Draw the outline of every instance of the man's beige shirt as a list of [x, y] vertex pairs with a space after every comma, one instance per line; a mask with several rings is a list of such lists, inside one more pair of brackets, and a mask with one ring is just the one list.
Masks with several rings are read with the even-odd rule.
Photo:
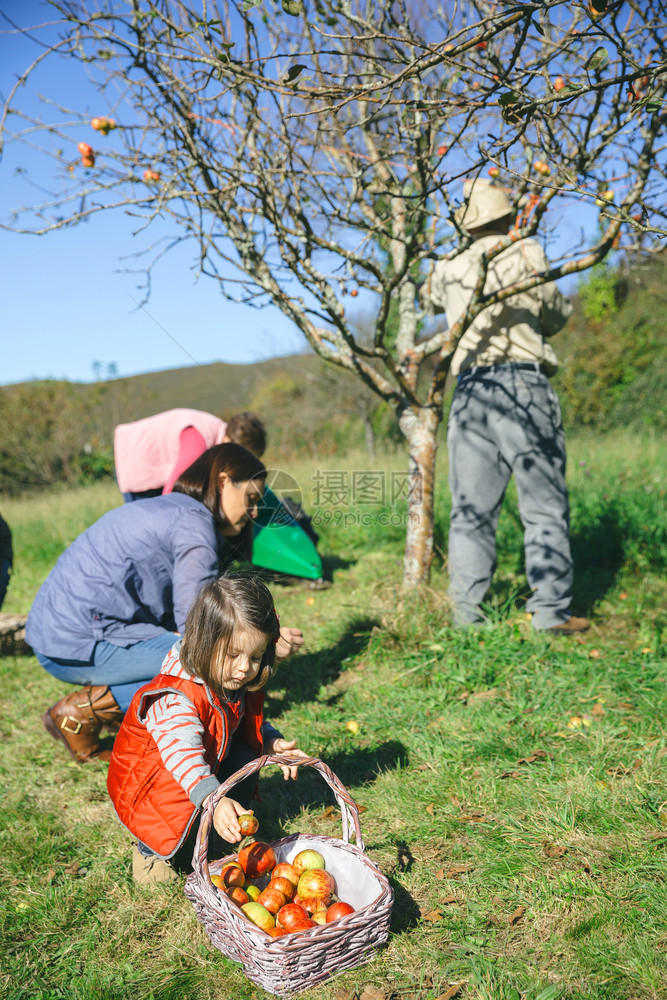
[[[457, 345], [450, 370], [455, 377], [470, 367], [521, 361], [537, 362], [548, 375], [557, 371], [558, 361], [554, 351], [544, 338], [553, 335], [563, 326], [572, 309], [569, 300], [562, 295], [554, 283], [547, 283], [517, 294], [500, 303], [487, 307], [473, 321]], [[495, 245], [505, 234], [498, 232], [479, 238], [470, 248], [451, 260], [437, 262], [432, 273], [428, 296], [434, 304], [444, 309], [450, 327], [464, 314], [473, 294], [481, 255]], [[483, 294], [491, 294], [535, 273], [547, 270], [550, 266], [541, 245], [533, 239], [524, 239], [503, 251], [489, 263]]]

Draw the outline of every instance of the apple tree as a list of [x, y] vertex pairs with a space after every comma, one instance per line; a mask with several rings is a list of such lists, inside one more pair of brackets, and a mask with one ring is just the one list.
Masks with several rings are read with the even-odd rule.
[[[45, 29], [29, 28], [41, 46], [4, 104], [2, 143], [29, 143], [45, 155], [39, 183], [56, 191], [37, 203], [31, 197], [6, 224], [17, 231], [43, 234], [113, 210], [126, 212], [145, 241], [147, 276], [168, 248], [150, 240], [151, 225], [157, 218], [172, 220], [177, 241], [191, 240], [200, 272], [217, 280], [224, 295], [255, 308], [271, 302], [289, 317], [319, 356], [352, 372], [394, 409], [409, 448], [410, 484], [404, 575], [407, 588], [427, 580], [431, 561], [436, 440], [451, 357], [461, 335], [481, 309], [528, 287], [588, 269], [613, 252], [652, 253], [667, 235], [665, 169], [667, 0], [548, 0], [421, 3], [417, 0], [281, 0], [52, 0]], [[482, 260], [475, 294], [464, 317], [448, 330], [428, 326], [428, 275], [433, 258], [458, 254], [470, 245], [470, 235], [455, 221], [464, 178], [490, 175], [512, 193], [518, 227]], [[37, 114], [25, 96], [44, 63], [77, 62], [99, 90], [99, 118], [50, 94]], [[484, 295], [484, 274], [491, 259], [514, 239], [536, 234], [547, 242], [553, 267], [492, 295]], [[372, 334], [356, 335], [354, 299], [373, 310]]]

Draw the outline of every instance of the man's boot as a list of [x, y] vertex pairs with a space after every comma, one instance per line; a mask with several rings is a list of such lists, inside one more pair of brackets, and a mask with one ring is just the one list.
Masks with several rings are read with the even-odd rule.
[[56, 739], [62, 740], [73, 758], [81, 764], [93, 759], [110, 760], [111, 751], [100, 751], [99, 741], [98, 737], [102, 726], [113, 726], [121, 722], [124, 714], [116, 702], [108, 686], [89, 686], [71, 694], [54, 705], [42, 718], [46, 730]]

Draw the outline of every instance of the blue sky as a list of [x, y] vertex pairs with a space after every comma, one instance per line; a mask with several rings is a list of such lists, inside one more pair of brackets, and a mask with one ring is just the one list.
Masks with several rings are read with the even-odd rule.
[[[174, 248], [154, 271], [152, 295], [146, 309], [136, 309], [141, 296], [139, 276], [121, 272], [134, 262], [121, 259], [146, 245], [133, 236], [131, 222], [120, 214], [108, 213], [84, 225], [38, 237], [0, 231], [1, 282], [0, 325], [3, 346], [0, 384], [46, 377], [92, 380], [94, 362], [117, 365], [119, 376], [213, 361], [246, 363], [303, 349], [306, 342], [296, 328], [274, 308], [259, 310], [227, 302], [220, 294], [215, 280], [193, 274], [194, 253], [186, 247]], [[20, 73], [38, 50], [35, 43], [13, 33], [4, 13], [21, 26], [36, 25], [52, 17], [46, 4], [38, 0], [4, 0], [0, 5], [0, 95], [4, 98]], [[28, 180], [36, 157], [25, 147], [9, 146], [0, 163], [0, 221], [6, 222], [10, 211], [30, 198], [31, 189], [15, 168], [28, 168]], [[39, 77], [41, 92], [78, 93], [87, 83], [79, 67], [60, 61]], [[90, 86], [89, 106], [91, 115], [108, 113], [107, 107], [97, 108], [95, 91]]]

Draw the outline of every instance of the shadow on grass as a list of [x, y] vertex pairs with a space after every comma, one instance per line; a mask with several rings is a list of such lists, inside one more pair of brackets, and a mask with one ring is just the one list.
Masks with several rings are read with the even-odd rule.
[[355, 564], [356, 560], [351, 560], [332, 555], [322, 556], [323, 576], [325, 580], [333, 582], [333, 574], [335, 570], [344, 570]]
[[613, 509], [609, 509], [593, 520], [587, 520], [571, 533], [570, 539], [574, 570], [573, 607], [587, 614], [594, 606], [613, 586], [624, 561], [624, 539], [623, 532], [616, 513]]
[[284, 697], [271, 699], [271, 690], [267, 690], [267, 701], [266, 716], [273, 719], [293, 705], [314, 700], [322, 686], [333, 682], [341, 674], [341, 664], [349, 657], [354, 657], [367, 647], [372, 629], [380, 624], [377, 619], [364, 617], [352, 620], [335, 644], [312, 653], [306, 653], [291, 658], [279, 667], [272, 687], [280, 689], [284, 684]]
[[[300, 768], [298, 781], [285, 781], [276, 767], [262, 772], [260, 788], [261, 804], [257, 811], [260, 818], [262, 834], [267, 840], [279, 839], [283, 834], [280, 824], [300, 814], [303, 808], [311, 810], [322, 810], [322, 815], [314, 815], [311, 828], [302, 832], [326, 836], [341, 837], [341, 815], [324, 815], [325, 809], [335, 803], [332, 789], [321, 775], [311, 767]], [[376, 746], [345, 751], [327, 755], [325, 763], [345, 787], [371, 784], [382, 772], [406, 766], [408, 759], [407, 749], [400, 741], [390, 740]]]
[[420, 919], [420, 908], [408, 891], [394, 878], [389, 875], [388, 879], [394, 894], [394, 903], [391, 916], [390, 932], [394, 934], [403, 932], [416, 927]]

